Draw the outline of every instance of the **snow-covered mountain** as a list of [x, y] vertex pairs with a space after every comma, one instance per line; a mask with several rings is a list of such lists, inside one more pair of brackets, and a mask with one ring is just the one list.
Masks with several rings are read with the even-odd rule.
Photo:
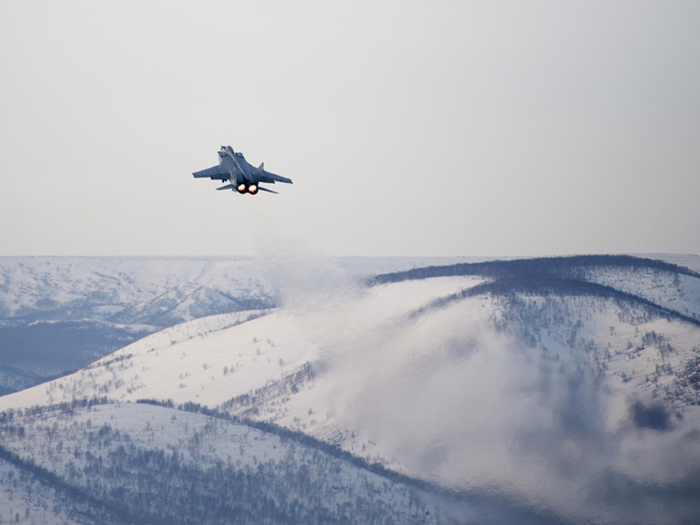
[[[213, 424], [221, 437], [253, 432], [234, 425], [254, 424], [278, 437], [290, 431], [299, 444], [309, 435], [315, 452], [327, 445], [363, 471], [374, 461], [399, 473], [372, 472], [382, 479], [401, 483], [400, 496], [387, 496], [389, 522], [409, 522], [406, 516], [430, 516], [438, 523], [514, 521], [540, 523], [690, 523], [700, 512], [700, 280], [695, 257], [653, 260], [616, 255], [460, 263], [413, 268], [397, 267], [364, 283], [331, 268], [310, 275], [296, 265], [272, 287], [280, 308], [229, 313], [185, 322], [141, 339], [71, 375], [0, 398], [0, 408], [7, 411], [0, 428], [4, 450], [18, 464], [35, 465], [103, 503], [124, 489], [126, 478], [88, 483], [86, 472], [114, 473], [117, 442], [69, 436], [70, 430], [83, 428], [94, 409], [113, 432], [134, 443], [136, 459], [149, 451], [177, 454], [177, 468], [207, 469], [220, 460], [239, 473], [250, 454], [222, 455], [233, 437], [212, 438], [187, 455], [184, 447], [194, 439], [173, 422], [192, 417], [176, 408], [199, 411], [196, 425]], [[330, 506], [334, 514], [359, 488], [343, 484]], [[64, 445], [79, 438], [92, 442], [57, 452], [55, 439]], [[134, 409], [155, 411], [150, 430]], [[92, 460], [76, 456], [76, 451], [95, 446]], [[407, 507], [400, 497], [418, 498], [422, 503]], [[145, 408], [135, 402], [145, 400], [162, 406]], [[99, 408], [84, 406], [89, 399], [99, 399]], [[273, 472], [276, 454], [266, 449]], [[410, 509], [409, 515], [396, 514], [398, 508]], [[266, 498], [279, 499], [273, 488]], [[54, 444], [46, 450], [50, 433]]]
[[270, 292], [251, 258], [224, 259], [208, 258], [197, 259], [193, 258], [5, 257], [0, 259], [0, 311], [4, 320], [62, 320], [88, 318], [129, 324], [134, 323], [161, 326], [189, 320], [196, 317], [212, 303], [215, 313], [219, 313], [219, 303], [227, 302], [231, 310], [240, 310], [242, 301], [249, 300], [257, 306], [260, 301], [268, 302]]
[[154, 331], [195, 318], [224, 312], [273, 306], [271, 292], [250, 258], [225, 259], [141, 258], [0, 257], [0, 393], [21, 389], [41, 381], [81, 367]]
[[[5, 324], [44, 321], [63, 321], [86, 318], [128, 324], [167, 326], [211, 314], [270, 306], [273, 293], [267, 281], [265, 263], [249, 257], [226, 258], [142, 257], [0, 257], [0, 320]], [[337, 262], [349, 275], [360, 276], [404, 270], [424, 265], [463, 262], [468, 258], [384, 258], [346, 257]]]
[[[269, 264], [249, 257], [225, 258], [56, 257], [2, 257], [0, 261], [0, 394], [16, 391], [80, 368], [146, 335], [170, 326], [205, 316], [229, 312], [274, 307], [277, 301], [274, 283], [269, 282]], [[404, 270], [423, 265], [465, 261], [465, 258], [372, 258], [350, 257], [340, 260], [340, 267], [353, 278], [390, 271]]]

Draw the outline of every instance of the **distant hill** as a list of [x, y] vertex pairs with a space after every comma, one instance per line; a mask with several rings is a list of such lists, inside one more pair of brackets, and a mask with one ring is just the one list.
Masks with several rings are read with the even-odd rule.
[[68, 257], [0, 257], [0, 393], [14, 391], [79, 368], [150, 333], [188, 320], [218, 313], [274, 306], [270, 292], [249, 258], [227, 259]]

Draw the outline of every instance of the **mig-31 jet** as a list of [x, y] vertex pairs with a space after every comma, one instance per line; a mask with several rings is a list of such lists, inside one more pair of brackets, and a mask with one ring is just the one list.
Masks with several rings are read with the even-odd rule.
[[210, 168], [193, 173], [194, 178], [210, 178], [214, 180], [228, 181], [229, 183], [216, 189], [221, 190], [230, 189], [242, 194], [248, 193], [254, 196], [260, 190], [272, 193], [278, 193], [259, 185], [263, 183], [272, 183], [279, 182], [292, 184], [292, 180], [264, 170], [264, 163], [257, 168], [247, 162], [242, 153], [236, 152], [229, 146], [222, 146], [218, 153], [220, 159], [219, 164]]

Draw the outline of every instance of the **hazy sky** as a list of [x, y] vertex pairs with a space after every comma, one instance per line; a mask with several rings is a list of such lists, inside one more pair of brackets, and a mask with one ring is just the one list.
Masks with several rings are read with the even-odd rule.
[[[324, 1], [272, 2], [24, 1], [4, 0], [0, 10], [0, 255], [234, 255], [255, 253], [257, 242], [292, 241], [332, 255], [533, 255], [606, 252], [700, 252], [700, 2], [690, 1]], [[294, 186], [278, 185], [280, 195], [243, 196], [214, 190], [217, 182], [193, 179], [191, 173], [218, 163], [217, 149], [227, 143], [253, 163], [294, 180]]]

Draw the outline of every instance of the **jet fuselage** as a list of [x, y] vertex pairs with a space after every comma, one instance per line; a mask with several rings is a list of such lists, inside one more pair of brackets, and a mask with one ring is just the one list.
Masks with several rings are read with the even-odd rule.
[[257, 168], [248, 163], [241, 152], [236, 152], [229, 146], [222, 146], [218, 153], [220, 161], [219, 165], [208, 169], [193, 173], [194, 178], [208, 178], [230, 182], [218, 190], [231, 189], [240, 193], [256, 194], [260, 190], [277, 193], [260, 186], [260, 182], [273, 184], [277, 182], [292, 183], [291, 179], [279, 176], [264, 170], [264, 163]]

